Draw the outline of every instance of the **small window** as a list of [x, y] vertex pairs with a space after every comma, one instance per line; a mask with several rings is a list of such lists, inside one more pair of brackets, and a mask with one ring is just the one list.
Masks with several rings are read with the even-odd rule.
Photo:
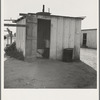
[[87, 38], [87, 33], [83, 33], [83, 46], [86, 46]]
[[87, 37], [87, 33], [83, 33], [83, 39], [86, 39]]

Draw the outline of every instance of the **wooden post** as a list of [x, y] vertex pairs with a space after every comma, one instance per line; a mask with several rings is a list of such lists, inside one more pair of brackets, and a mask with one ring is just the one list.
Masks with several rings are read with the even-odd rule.
[[4, 24], [4, 26], [15, 27], [26, 27], [26, 25], [22, 24]]
[[29, 15], [25, 18], [27, 18], [26, 21], [27, 26], [26, 31], [26, 47], [25, 52], [26, 50], [25, 59], [26, 61], [31, 62], [35, 59], [36, 59], [37, 55], [36, 56], [37, 52], [37, 20], [36, 16], [32, 16], [31, 14], [31, 16]]

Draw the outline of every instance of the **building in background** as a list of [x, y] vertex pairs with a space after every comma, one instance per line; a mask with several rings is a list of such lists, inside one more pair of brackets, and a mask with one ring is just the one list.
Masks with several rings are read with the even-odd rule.
[[[6, 34], [5, 36], [6, 38], [4, 40], [4, 48], [8, 45], [10, 45], [11, 44], [11, 40], [9, 39], [11, 39], [9, 34]], [[12, 35], [12, 44], [15, 40], [16, 42], [16, 35], [14, 35], [16, 34]]]
[[97, 29], [84, 29], [82, 30], [81, 31], [81, 40], [80, 38], [81, 42], [81, 47], [95, 48], [97, 48]]

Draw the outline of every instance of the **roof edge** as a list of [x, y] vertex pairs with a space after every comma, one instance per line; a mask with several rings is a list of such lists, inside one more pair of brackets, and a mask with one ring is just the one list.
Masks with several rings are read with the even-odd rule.
[[[66, 16], [54, 15], [48, 15], [52, 17], [57, 17], [70, 18], [81, 19], [82, 20], [87, 17], [85, 16], [78, 17]], [[35, 13], [31, 13], [23, 14], [25, 13], [21, 13], [18, 15], [23, 16], [14, 21], [14, 23], [16, 23], [21, 20], [25, 18], [28, 14], [31, 15], [35, 15], [39, 16]], [[41, 15], [44, 16], [49, 16], [47, 15]]]
[[97, 30], [97, 28], [92, 28], [94, 29], [82, 29], [81, 31], [93, 30]]

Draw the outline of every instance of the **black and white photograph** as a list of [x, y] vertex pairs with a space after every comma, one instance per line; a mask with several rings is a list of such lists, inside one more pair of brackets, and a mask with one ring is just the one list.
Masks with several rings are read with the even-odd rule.
[[4, 65], [4, 89], [97, 89], [97, 84], [98, 78], [97, 80], [98, 64], [97, 62], [98, 58], [98, 21], [98, 1], [96, 0], [39, 0], [4, 0], [4, 28], [2, 33], [4, 41], [3, 45]]

